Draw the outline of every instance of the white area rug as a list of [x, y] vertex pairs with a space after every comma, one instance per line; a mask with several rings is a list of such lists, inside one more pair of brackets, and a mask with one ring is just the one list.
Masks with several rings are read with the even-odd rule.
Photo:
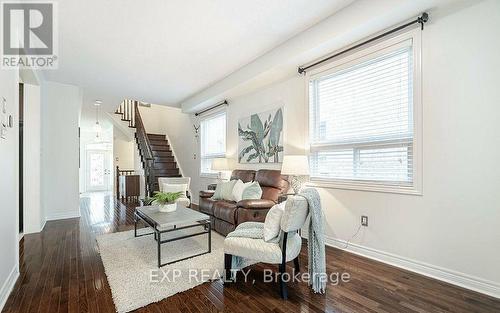
[[[224, 237], [212, 231], [212, 252], [169, 265], [163, 267], [159, 270], [157, 266], [157, 246], [152, 235], [134, 238], [134, 230], [123, 232], [100, 235], [96, 238], [117, 312], [128, 312], [133, 310], [161, 300], [175, 294], [192, 288], [221, 275], [224, 267], [223, 245]], [[207, 234], [162, 244], [162, 263], [207, 251]], [[180, 236], [180, 231], [174, 232], [174, 236]], [[162, 239], [168, 238], [166, 234], [162, 234]], [[200, 227], [195, 229], [189, 231], [200, 231]], [[181, 275], [174, 279], [174, 275]]]

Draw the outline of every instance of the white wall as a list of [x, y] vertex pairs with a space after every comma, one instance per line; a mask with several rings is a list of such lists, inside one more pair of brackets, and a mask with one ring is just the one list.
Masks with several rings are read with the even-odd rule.
[[113, 142], [113, 157], [114, 167], [118, 166], [122, 169], [134, 169], [134, 149], [136, 144], [134, 140], [129, 140], [118, 130], [114, 127]]
[[[280, 169], [282, 164], [264, 164], [260, 165], [244, 164], [237, 164], [238, 148], [238, 121], [240, 118], [247, 117], [252, 114], [269, 110], [273, 108], [284, 107], [284, 130], [283, 134], [285, 152], [289, 154], [303, 154], [305, 147], [305, 135], [304, 131], [306, 123], [304, 117], [306, 113], [305, 101], [304, 84], [303, 79], [296, 77], [283, 82], [279, 83], [250, 94], [230, 100], [230, 105], [226, 108], [227, 116], [227, 148], [226, 155], [232, 162], [234, 168], [243, 169], [257, 169], [261, 168]], [[199, 178], [192, 183], [195, 195], [201, 190], [207, 189], [208, 184], [215, 183], [217, 179], [203, 178]], [[194, 165], [199, 174], [200, 162], [196, 162]], [[196, 196], [193, 202], [198, 203], [198, 197]]]
[[41, 200], [41, 123], [41, 111], [40, 86], [26, 83], [24, 85], [24, 115], [23, 138], [23, 170], [24, 174], [23, 183], [24, 196], [23, 200], [24, 210], [24, 234], [40, 232], [45, 224], [45, 214], [42, 209]]
[[[140, 107], [141, 115], [145, 126], [148, 133], [161, 134], [166, 134], [173, 151], [178, 165], [184, 177], [191, 177], [193, 182], [191, 186], [192, 191], [195, 192], [197, 177], [199, 177], [199, 163], [195, 156], [197, 146], [194, 135], [193, 125], [189, 115], [182, 113], [181, 108], [176, 108], [156, 105], [152, 104], [150, 108], [144, 107]], [[193, 196], [193, 201], [197, 202], [197, 192]]]
[[42, 86], [41, 96], [42, 101], [42, 204], [47, 220], [76, 217], [80, 216], [79, 205], [79, 140], [78, 136], [79, 112], [82, 101], [81, 90], [75, 86], [49, 82], [45, 82]]
[[[500, 176], [497, 164], [500, 159], [500, 134], [498, 90], [500, 71], [500, 35], [500, 1], [485, 1], [464, 10], [432, 20], [423, 31], [423, 109], [424, 113], [423, 164], [423, 196], [319, 188], [325, 213], [327, 243], [338, 246], [353, 235], [359, 224], [361, 215], [369, 215], [369, 228], [363, 228], [351, 246], [350, 250], [473, 289], [500, 297], [500, 249], [500, 204], [498, 200]], [[228, 155], [236, 159], [237, 139], [237, 120], [252, 113], [266, 110], [280, 103], [285, 103], [285, 154], [300, 153], [304, 141], [306, 108], [304, 79], [300, 77], [294, 77], [253, 93], [232, 99], [228, 108]], [[204, 189], [210, 180], [199, 179], [198, 189]], [[238, 168], [259, 168], [260, 166], [237, 165]]]
[[7, 110], [8, 114], [12, 114], [14, 119], [14, 128], [9, 128], [5, 139], [0, 139], [0, 249], [1, 253], [0, 262], [0, 310], [1, 310], [19, 274], [18, 267], [18, 193], [19, 174], [18, 172], [19, 162], [19, 146], [18, 109], [19, 105], [18, 100], [18, 72], [14, 70], [8, 70], [0, 69], [0, 100], [4, 97], [7, 101]]

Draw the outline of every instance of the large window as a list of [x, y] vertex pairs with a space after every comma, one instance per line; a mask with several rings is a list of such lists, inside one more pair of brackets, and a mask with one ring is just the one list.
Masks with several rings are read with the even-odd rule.
[[416, 138], [416, 102], [420, 98], [417, 94], [416, 82], [420, 76], [416, 45], [416, 39], [407, 36], [404, 40], [395, 38], [377, 46], [373, 46], [336, 62], [328, 67], [309, 75], [309, 125], [311, 158], [310, 156], [311, 175], [312, 181], [325, 182], [346, 188], [361, 189], [397, 190], [413, 192], [417, 191], [416, 149], [418, 145]]
[[226, 149], [226, 112], [219, 112], [205, 118], [201, 122], [201, 175], [208, 176], [213, 176], [217, 173], [213, 171], [211, 169], [212, 160], [215, 158], [225, 157]]

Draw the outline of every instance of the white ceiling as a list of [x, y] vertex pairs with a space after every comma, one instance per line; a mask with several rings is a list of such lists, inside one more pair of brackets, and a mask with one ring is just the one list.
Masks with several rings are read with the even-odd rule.
[[276, 82], [298, 75], [297, 66], [311, 63], [357, 42], [394, 27], [413, 20], [423, 12], [429, 12], [430, 18], [427, 25], [431, 25], [442, 16], [475, 4], [481, 0], [358, 0], [350, 5], [291, 38], [202, 91], [182, 101], [182, 110], [187, 113], [192, 113], [212, 105], [225, 99], [231, 103], [235, 98]]
[[148, 1], [126, 0], [58, 0], [59, 70], [45, 70], [44, 75], [47, 80], [77, 85], [83, 88], [84, 106], [90, 106], [94, 99], [103, 99], [105, 110], [112, 111], [123, 98], [131, 98], [153, 103], [177, 106], [185, 99], [213, 84], [293, 36], [317, 23], [352, 2], [352, 0], [183, 0], [152, 0]]

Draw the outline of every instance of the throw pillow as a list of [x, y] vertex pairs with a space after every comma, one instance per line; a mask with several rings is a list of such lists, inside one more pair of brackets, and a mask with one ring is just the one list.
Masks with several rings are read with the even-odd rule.
[[237, 202], [243, 199], [243, 194], [246, 189], [253, 183], [251, 182], [243, 183], [243, 181], [239, 180], [235, 183], [232, 193], [233, 199]]
[[256, 182], [252, 182], [247, 185], [242, 194], [242, 200], [249, 199], [261, 199], [263, 191], [258, 182], [254, 181]]
[[185, 197], [187, 189], [188, 188], [187, 184], [173, 184], [163, 183], [162, 186], [162, 192], [168, 193], [182, 192]]
[[216, 188], [212, 197], [211, 198], [211, 199], [216, 200], [222, 200], [221, 189], [222, 191], [222, 183], [218, 183], [216, 186]]
[[286, 201], [281, 203], [274, 205], [269, 211], [266, 216], [264, 224], [264, 241], [268, 242], [269, 241], [277, 237], [280, 233], [280, 229], [281, 219], [284, 212]]
[[222, 201], [223, 200], [234, 201], [233, 196], [233, 190], [235, 183], [236, 185], [236, 180], [229, 180], [231, 181], [221, 183], [221, 188], [220, 193]]

